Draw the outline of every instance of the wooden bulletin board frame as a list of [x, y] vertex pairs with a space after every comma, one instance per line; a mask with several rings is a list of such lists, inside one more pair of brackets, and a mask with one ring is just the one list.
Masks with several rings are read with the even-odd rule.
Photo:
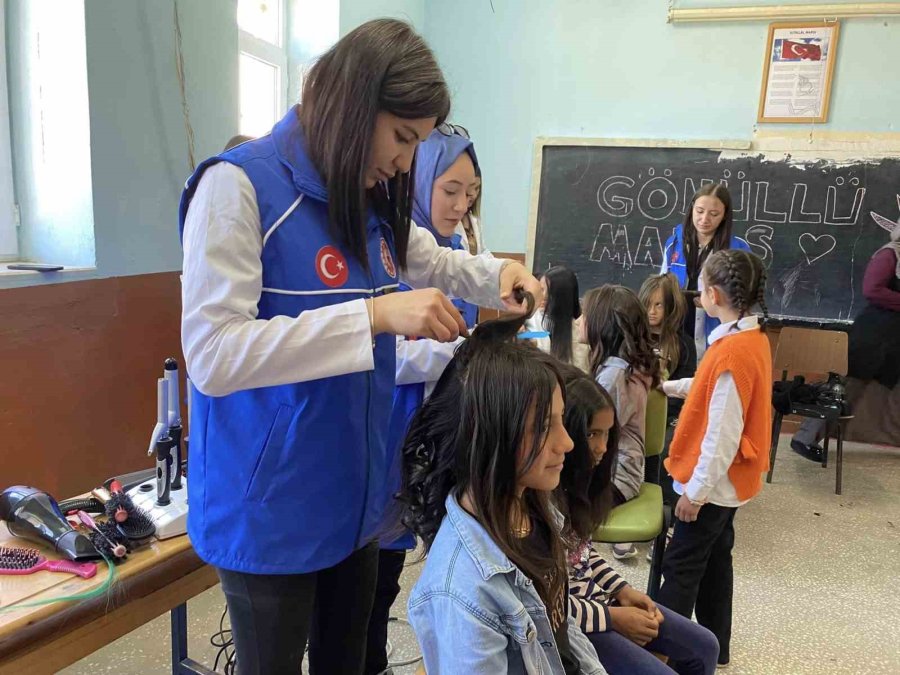
[[[836, 60], [840, 25], [837, 21], [772, 23], [769, 27], [758, 110], [758, 123], [806, 124], [826, 123], [828, 116], [834, 68]], [[790, 115], [766, 115], [766, 104], [774, 82], [783, 86], [791, 81], [792, 76], [796, 78], [789, 96], [798, 98], [796, 102], [792, 99], [786, 102], [786, 107], [797, 113]], [[818, 114], [802, 114], [809, 110], [810, 98], [818, 90]], [[823, 61], [820, 72], [816, 72], [815, 65]]]

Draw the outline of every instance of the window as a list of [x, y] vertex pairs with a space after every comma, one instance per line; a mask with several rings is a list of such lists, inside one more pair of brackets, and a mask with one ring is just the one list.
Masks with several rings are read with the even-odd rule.
[[0, 260], [15, 260], [18, 256], [18, 242], [16, 209], [13, 188], [11, 153], [10, 120], [8, 99], [5, 34], [6, 36], [4, 0], [0, 0]]
[[239, 41], [240, 133], [254, 137], [267, 133], [287, 108], [287, 69], [285, 0], [238, 0], [237, 20], [239, 31]]

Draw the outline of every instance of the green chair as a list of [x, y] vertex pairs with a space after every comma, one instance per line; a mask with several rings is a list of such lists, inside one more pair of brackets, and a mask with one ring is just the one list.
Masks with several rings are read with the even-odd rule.
[[[613, 509], [606, 522], [594, 532], [594, 541], [612, 544], [617, 543], [655, 541], [647, 589], [648, 596], [655, 599], [660, 586], [662, 567], [662, 561], [669, 522], [669, 514], [664, 505], [662, 488], [657, 484], [644, 482], [637, 497]], [[661, 391], [653, 389], [648, 395], [645, 430], [645, 458], [660, 455], [664, 449], [667, 420], [667, 398]]]

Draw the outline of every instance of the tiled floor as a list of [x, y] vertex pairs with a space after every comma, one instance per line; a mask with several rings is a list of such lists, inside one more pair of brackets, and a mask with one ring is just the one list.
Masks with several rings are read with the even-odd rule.
[[[834, 465], [825, 470], [791, 453], [783, 436], [773, 485], [767, 485], [759, 497], [739, 511], [737, 521], [735, 610], [731, 665], [726, 672], [736, 675], [900, 674], [900, 604], [896, 601], [900, 576], [900, 450], [855, 444], [846, 445], [843, 496], [834, 495]], [[147, 675], [168, 672], [168, 616], [155, 620], [62, 672], [68, 675], [93, 675], [106, 672], [124, 675]], [[217, 630], [224, 602], [218, 586], [189, 602], [191, 656], [212, 667], [216, 650], [209, 645], [209, 636]], [[396, 623], [390, 628], [395, 658], [409, 657], [417, 652], [410, 628]], [[616, 564], [617, 569], [639, 588], [646, 584], [647, 564], [643, 556]], [[409, 589], [419, 574], [419, 565], [408, 566], [401, 581], [404, 589]], [[405, 590], [396, 604], [396, 615], [405, 616]], [[400, 675], [414, 672], [412, 667], [395, 670]]]

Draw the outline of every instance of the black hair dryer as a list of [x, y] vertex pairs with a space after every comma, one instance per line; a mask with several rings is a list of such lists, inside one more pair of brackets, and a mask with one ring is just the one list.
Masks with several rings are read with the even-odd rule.
[[49, 543], [61, 554], [73, 561], [83, 561], [102, 558], [88, 537], [75, 531], [64, 518], [55, 499], [46, 493], [36, 488], [24, 486], [12, 486], [0, 493], [0, 518], [5, 521], [9, 530], [13, 535], [38, 543]]

